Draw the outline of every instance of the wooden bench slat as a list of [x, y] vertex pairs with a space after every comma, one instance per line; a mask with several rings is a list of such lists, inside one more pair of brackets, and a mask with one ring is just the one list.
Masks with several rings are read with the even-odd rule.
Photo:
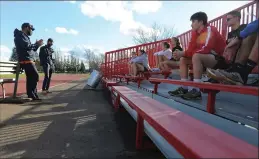
[[11, 82], [15, 82], [15, 78], [11, 78], [13, 79], [0, 79], [0, 83], [6, 83]]
[[184, 113], [172, 108], [153, 99], [136, 92], [134, 94], [132, 90], [124, 86], [114, 86], [113, 89], [119, 93], [122, 98], [126, 98], [126, 101], [130, 101], [129, 104], [135, 109], [137, 113], [140, 113], [143, 118], [153, 127], [179, 152], [186, 158], [252, 158], [258, 158], [258, 148], [228, 134], [222, 131], [200, 121]]

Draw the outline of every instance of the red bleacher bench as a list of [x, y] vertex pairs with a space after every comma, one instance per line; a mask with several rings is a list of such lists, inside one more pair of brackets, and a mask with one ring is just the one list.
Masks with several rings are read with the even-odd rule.
[[114, 86], [118, 85], [118, 82], [113, 80], [110, 80], [103, 78], [102, 81], [103, 82], [105, 87]]
[[128, 84], [130, 80], [136, 80], [137, 84], [138, 84], [138, 88], [140, 88], [141, 81], [145, 80], [145, 77], [135, 76], [131, 76], [117, 75], [112, 76], [115, 78], [119, 78], [120, 81], [122, 81], [122, 79], [125, 79], [127, 84]]
[[172, 145], [184, 158], [258, 158], [258, 148], [244, 141], [218, 129], [211, 126], [188, 115], [182, 112], [172, 108], [153, 99], [135, 91], [124, 86], [112, 86], [112, 93], [114, 90], [117, 94], [116, 100], [114, 106], [117, 110], [119, 107], [121, 97], [127, 102], [129, 106], [137, 112], [136, 146], [137, 149], [141, 149], [143, 145], [144, 127], [144, 120], [150, 124], [162, 137], [166, 139], [168, 143]]
[[154, 88], [153, 93], [157, 94], [158, 86], [161, 83], [165, 83], [179, 85], [195, 87], [199, 88], [207, 92], [208, 93], [207, 108], [207, 112], [214, 114], [215, 112], [215, 102], [217, 91], [229, 92], [233, 93], [246, 94], [251, 95], [258, 96], [258, 88], [249, 86], [241, 86], [229, 85], [217, 84], [205, 83], [201, 83], [189, 81], [171, 80], [166, 79], [150, 78], [149, 80], [153, 85], [154, 83]]

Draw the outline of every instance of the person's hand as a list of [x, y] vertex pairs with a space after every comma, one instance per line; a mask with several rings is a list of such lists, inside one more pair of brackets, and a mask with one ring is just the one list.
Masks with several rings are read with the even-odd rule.
[[227, 48], [229, 48], [239, 45], [241, 43], [241, 39], [240, 41], [237, 37], [235, 38], [229, 42], [229, 45], [228, 43]]
[[231, 48], [227, 47], [226, 47], [223, 54], [226, 60], [229, 61], [233, 61], [233, 57], [234, 58], [237, 51], [236, 52], [237, 48], [235, 47], [229, 47]]
[[173, 53], [173, 58], [177, 60], [181, 58], [183, 56], [184, 52], [183, 51], [175, 50]]
[[38, 46], [42, 46], [43, 44], [43, 39], [41, 39], [37, 41], [36, 39], [36, 43]]

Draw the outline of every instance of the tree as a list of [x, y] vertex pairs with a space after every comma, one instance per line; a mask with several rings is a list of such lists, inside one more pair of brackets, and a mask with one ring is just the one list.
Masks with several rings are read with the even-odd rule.
[[154, 42], [170, 38], [174, 36], [175, 36], [175, 30], [173, 26], [172, 28], [157, 24], [158, 23], [154, 22], [151, 28], [151, 31], [144, 30], [143, 28], [138, 28], [135, 35], [133, 35], [133, 39], [134, 43], [138, 45], [138, 44], [142, 44], [147, 43]]
[[84, 73], [85, 73], [86, 69], [84, 64], [82, 60], [80, 66], [79, 71], [79, 72]]
[[100, 68], [101, 63], [104, 61], [104, 56], [105, 58], [104, 54], [99, 53], [98, 50], [95, 50], [85, 49], [85, 55], [86, 61], [88, 65], [89, 70], [90, 69], [94, 69], [99, 70]]
[[13, 47], [12, 52], [12, 54], [9, 60], [10, 61], [17, 62], [18, 61], [18, 57], [16, 49], [16, 47]]
[[95, 53], [90, 49], [86, 49], [84, 50], [85, 52], [85, 58], [89, 68], [90, 68], [90, 65], [91, 61], [95, 60], [94, 59]]

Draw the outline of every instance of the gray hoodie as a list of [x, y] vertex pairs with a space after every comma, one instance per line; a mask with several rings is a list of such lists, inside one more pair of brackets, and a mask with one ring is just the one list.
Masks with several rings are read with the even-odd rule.
[[14, 42], [15, 44], [19, 62], [24, 61], [35, 61], [35, 58], [36, 52], [39, 47], [35, 42], [35, 44], [31, 44], [30, 38], [24, 33], [21, 31], [17, 29], [15, 29], [14, 32]]
[[138, 56], [135, 58], [131, 60], [131, 62], [136, 63], [142, 63], [143, 65], [146, 69], [150, 69], [149, 63], [148, 60], [148, 55], [145, 53], [141, 54], [143, 55]]

